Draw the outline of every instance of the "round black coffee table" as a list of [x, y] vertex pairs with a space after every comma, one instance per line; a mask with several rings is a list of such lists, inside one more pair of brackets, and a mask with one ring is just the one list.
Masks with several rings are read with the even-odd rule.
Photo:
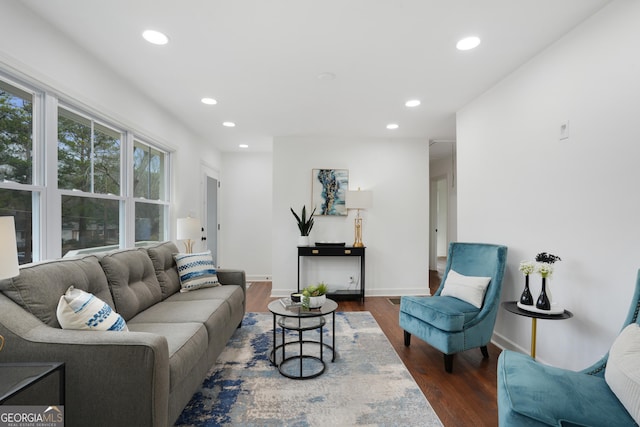
[[[324, 348], [331, 350], [332, 354], [331, 362], [335, 362], [335, 311], [339, 305], [331, 299], [327, 299], [321, 308], [304, 310], [301, 306], [285, 307], [280, 300], [274, 300], [267, 307], [273, 315], [273, 346], [269, 358], [271, 363], [276, 367], [283, 376], [294, 379], [307, 379], [314, 378], [322, 374], [326, 368], [324, 360]], [[323, 328], [327, 322], [325, 316], [332, 314], [331, 345], [323, 342]], [[319, 330], [319, 340], [303, 339], [303, 331]], [[286, 331], [296, 331], [297, 339], [286, 341]], [[307, 353], [310, 347], [319, 347], [319, 356]], [[277, 325], [281, 330], [281, 342], [277, 343]], [[286, 353], [287, 347], [295, 349], [289, 357]], [[298, 370], [293, 366], [297, 360]]]

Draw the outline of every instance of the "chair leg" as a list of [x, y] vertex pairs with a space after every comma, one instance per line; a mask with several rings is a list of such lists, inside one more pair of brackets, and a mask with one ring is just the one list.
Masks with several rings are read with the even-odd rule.
[[445, 370], [447, 373], [452, 373], [453, 361], [453, 354], [444, 354], [444, 358]]
[[409, 345], [410, 347], [411, 335], [411, 334], [406, 331], [404, 331], [404, 345], [408, 347]]
[[488, 350], [487, 346], [481, 346], [480, 349], [484, 358], [488, 358], [489, 357]]

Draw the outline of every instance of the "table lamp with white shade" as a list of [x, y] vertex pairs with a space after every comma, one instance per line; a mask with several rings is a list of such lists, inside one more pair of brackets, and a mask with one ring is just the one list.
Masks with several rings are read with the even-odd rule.
[[370, 208], [372, 205], [372, 191], [361, 191], [359, 187], [357, 191], [347, 191], [345, 203], [347, 209], [357, 209], [357, 214], [355, 220], [355, 241], [352, 247], [364, 247], [362, 240], [362, 218], [360, 215], [360, 210], [364, 210]]
[[[19, 275], [19, 268], [15, 228], [14, 216], [5, 216], [0, 218], [0, 280], [11, 278], [15, 277]], [[0, 334], [0, 351], [4, 345], [4, 337]]]
[[202, 227], [199, 220], [197, 218], [189, 217], [184, 218], [177, 218], [177, 231], [176, 238], [179, 240], [185, 240], [186, 253], [193, 253], [193, 246], [196, 240], [201, 237], [201, 233]]

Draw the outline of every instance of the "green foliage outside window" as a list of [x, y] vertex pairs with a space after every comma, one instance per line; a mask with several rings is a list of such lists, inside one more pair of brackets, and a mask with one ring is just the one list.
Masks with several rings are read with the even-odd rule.
[[[61, 189], [81, 191], [85, 193], [120, 195], [121, 134], [95, 122], [63, 108], [59, 108], [58, 121], [58, 185]], [[120, 216], [119, 201], [115, 200], [80, 196], [62, 196], [62, 254], [66, 254], [70, 250], [119, 244], [119, 230]]]
[[[6, 181], [21, 184], [32, 184], [33, 170], [33, 108], [32, 95], [4, 83], [0, 81], [0, 182]], [[26, 191], [0, 189], [0, 216], [13, 216], [16, 224], [16, 237], [20, 264], [32, 262], [32, 192]]]

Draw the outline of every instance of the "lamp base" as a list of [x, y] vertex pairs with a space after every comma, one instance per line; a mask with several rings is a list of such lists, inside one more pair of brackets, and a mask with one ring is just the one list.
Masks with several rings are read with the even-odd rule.
[[193, 253], [193, 246], [195, 242], [189, 239], [188, 239], [184, 241], [186, 253]]
[[364, 247], [364, 245], [362, 241], [362, 218], [358, 215], [355, 219], [355, 228], [354, 232], [355, 236], [355, 240], [353, 246], [354, 247]]

